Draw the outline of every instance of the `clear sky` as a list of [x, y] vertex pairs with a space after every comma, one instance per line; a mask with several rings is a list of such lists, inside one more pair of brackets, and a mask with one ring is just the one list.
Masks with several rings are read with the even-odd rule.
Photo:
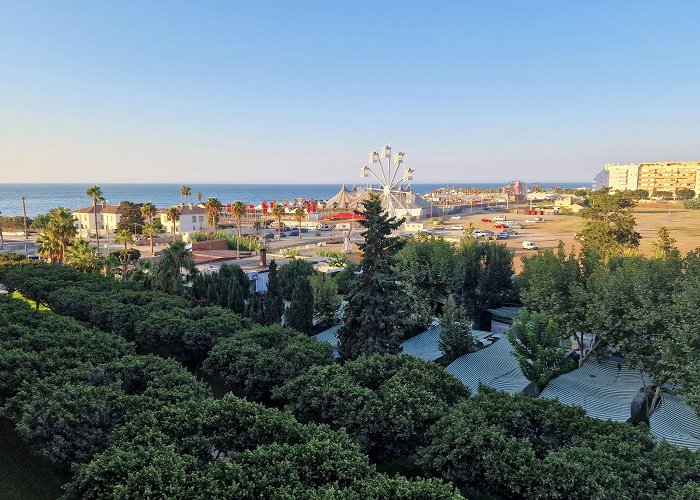
[[0, 4], [0, 182], [228, 182], [294, 183], [356, 181], [369, 151], [386, 143], [406, 151], [406, 163], [416, 169], [414, 182], [529, 181], [589, 181], [605, 162], [700, 159], [700, 2], [650, 1], [483, 0], [479, 1], [190, 1], [64, 1], [2, 0]]

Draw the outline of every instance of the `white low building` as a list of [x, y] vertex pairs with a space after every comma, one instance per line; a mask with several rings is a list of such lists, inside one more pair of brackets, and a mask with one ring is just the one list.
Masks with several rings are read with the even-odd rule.
[[97, 205], [97, 218], [95, 218], [95, 207], [91, 206], [72, 211], [75, 218], [75, 224], [81, 236], [88, 237], [95, 233], [96, 229], [100, 231], [115, 232], [120, 219], [119, 209], [119, 205], [108, 205], [105, 203]]
[[[196, 231], [212, 231], [213, 227], [209, 224], [207, 214], [205, 208], [200, 205], [177, 205], [179, 212], [179, 217], [175, 222], [175, 233], [178, 234], [190, 233]], [[168, 233], [173, 233], [173, 222], [168, 219], [168, 214], [167, 210], [160, 210], [157, 214], [165, 231]]]

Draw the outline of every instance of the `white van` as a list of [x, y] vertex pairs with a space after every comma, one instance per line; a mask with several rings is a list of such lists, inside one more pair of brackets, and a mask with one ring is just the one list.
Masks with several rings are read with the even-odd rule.
[[506, 216], [504, 215], [500, 215], [493, 217], [492, 221], [504, 221], [506, 220]]
[[524, 249], [531, 250], [538, 250], [538, 247], [536, 243], [531, 241], [524, 241], [522, 242], [522, 246]]

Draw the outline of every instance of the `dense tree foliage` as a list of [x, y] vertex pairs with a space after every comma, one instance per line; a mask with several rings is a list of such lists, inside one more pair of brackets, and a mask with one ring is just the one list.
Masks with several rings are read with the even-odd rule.
[[284, 300], [290, 301], [295, 287], [299, 278], [309, 278], [314, 272], [313, 263], [299, 259], [294, 259], [278, 268], [277, 272], [281, 293]]
[[444, 303], [450, 293], [455, 287], [456, 276], [455, 271], [456, 264], [455, 247], [442, 239], [430, 237], [423, 237], [410, 240], [395, 256], [397, 272], [403, 285], [404, 299], [411, 305], [406, 308], [409, 313], [409, 322], [419, 332], [426, 329], [436, 311], [439, 303]]
[[665, 444], [655, 446], [646, 428], [595, 420], [587, 417], [581, 408], [562, 405], [555, 401], [530, 398], [522, 395], [512, 396], [489, 390], [482, 390], [477, 398], [458, 404], [432, 428], [426, 444], [420, 451], [420, 462], [426, 471], [453, 482], [459, 487], [487, 492], [500, 498], [565, 498], [570, 499], [615, 498], [633, 499], [646, 498], [666, 498], [666, 492], [689, 487], [687, 483], [700, 480], [699, 454], [673, 448]]
[[382, 459], [393, 457], [409, 457], [424, 440], [426, 430], [453, 404], [468, 396], [468, 390], [458, 381], [444, 372], [440, 366], [408, 356], [382, 355], [360, 357], [343, 365], [315, 366], [285, 384], [275, 392], [275, 398], [282, 402], [302, 421], [313, 421], [327, 424], [335, 428], [342, 428], [372, 456]]
[[263, 302], [264, 318], [264, 323], [270, 325], [281, 322], [284, 311], [284, 299], [276, 264], [275, 260], [271, 260], [269, 267], [267, 289], [265, 293]]
[[392, 258], [403, 244], [402, 240], [389, 236], [403, 221], [388, 216], [377, 196], [370, 196], [363, 204], [361, 225], [366, 229], [362, 234], [364, 242], [359, 245], [363, 254], [360, 266], [361, 273], [347, 296], [348, 300], [344, 315], [344, 324], [339, 331], [339, 352], [342, 359], [351, 360], [363, 354], [388, 352], [397, 353], [400, 347], [396, 339], [396, 331], [402, 322], [402, 316], [397, 306], [400, 288], [392, 270]]
[[311, 330], [313, 326], [314, 306], [314, 300], [312, 288], [308, 277], [303, 276], [298, 278], [293, 292], [290, 305], [285, 312], [285, 325], [289, 327], [308, 334]]
[[313, 308], [314, 316], [318, 323], [324, 325], [335, 324], [338, 319], [339, 309], [341, 304], [337, 282], [333, 278], [320, 273], [316, 273], [309, 278], [309, 282], [311, 286], [313, 298]]
[[198, 273], [194, 276], [190, 292], [195, 299], [201, 303], [214, 304], [240, 314], [244, 312], [245, 306], [245, 300], [249, 298], [250, 292], [250, 281], [247, 275], [240, 266], [224, 264], [219, 267], [218, 272], [206, 273]]
[[241, 389], [249, 398], [267, 400], [272, 390], [305, 371], [311, 366], [329, 364], [333, 363], [332, 347], [290, 328], [274, 326], [256, 326], [239, 332], [235, 335], [217, 344], [212, 350], [204, 364], [205, 370], [224, 379], [230, 384]]
[[592, 194], [589, 199], [589, 207], [582, 212], [585, 222], [584, 227], [580, 234], [580, 239], [585, 250], [592, 252], [603, 258], [621, 254], [626, 250], [633, 249], [639, 246], [641, 236], [635, 229], [635, 219], [631, 211], [637, 203], [628, 191], [614, 194]]
[[450, 294], [445, 304], [440, 322], [440, 329], [439, 347], [445, 358], [445, 362], [450, 363], [475, 348], [475, 340], [471, 332], [471, 322], [465, 318], [463, 312]]
[[481, 242], [471, 238], [467, 238], [462, 243], [457, 252], [457, 282], [455, 290], [455, 294], [459, 303], [469, 318], [479, 325], [485, 311], [490, 308], [499, 307], [515, 299], [513, 259], [513, 252], [504, 245], [494, 242]]
[[525, 309], [521, 311], [513, 323], [513, 328], [508, 332], [508, 336], [514, 349], [514, 354], [519, 363], [524, 375], [528, 380], [536, 382], [542, 390], [550, 379], [572, 366], [568, 357], [569, 350], [561, 346], [561, 341], [559, 327], [546, 313], [538, 312], [530, 312]]
[[133, 234], [141, 234], [144, 226], [144, 218], [141, 209], [143, 204], [139, 203], [135, 203], [128, 201], [123, 201], [119, 203], [118, 212], [120, 217], [116, 227], [117, 230], [126, 230]]

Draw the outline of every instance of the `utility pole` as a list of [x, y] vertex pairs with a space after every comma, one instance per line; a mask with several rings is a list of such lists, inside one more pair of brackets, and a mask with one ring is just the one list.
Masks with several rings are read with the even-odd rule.
[[23, 209], [23, 220], [25, 240], [28, 239], [28, 228], [27, 224], [26, 203], [26, 198], [24, 195], [21, 197]]

